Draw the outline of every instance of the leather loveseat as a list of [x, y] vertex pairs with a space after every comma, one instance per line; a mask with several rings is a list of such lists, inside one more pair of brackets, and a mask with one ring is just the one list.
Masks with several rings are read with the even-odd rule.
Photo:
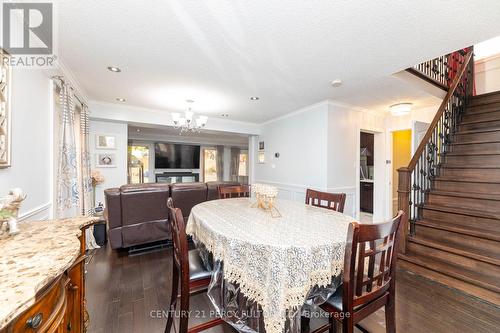
[[218, 199], [218, 186], [223, 185], [240, 185], [236, 182], [209, 182], [207, 183], [188, 183], [168, 184], [156, 183], [123, 185], [119, 188], [111, 188], [104, 191], [105, 195], [108, 235], [110, 244], [113, 249], [130, 247], [158, 241], [171, 239], [170, 226], [168, 222], [167, 199], [172, 196], [175, 207], [181, 208], [186, 222], [193, 206], [204, 201]]

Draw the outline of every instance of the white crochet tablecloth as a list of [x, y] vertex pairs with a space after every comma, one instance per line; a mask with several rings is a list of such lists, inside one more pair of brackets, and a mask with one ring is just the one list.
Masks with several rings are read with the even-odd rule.
[[314, 286], [327, 286], [331, 281], [332, 276], [340, 275], [343, 263], [345, 243], [349, 223], [355, 220], [351, 217], [331, 210], [306, 205], [299, 202], [278, 199], [276, 206], [283, 217], [273, 219], [269, 213], [257, 208], [253, 208], [254, 198], [237, 198], [203, 202], [193, 207], [187, 224], [186, 231], [205, 246], [213, 255], [215, 260], [222, 260], [224, 267], [224, 277], [227, 281], [239, 284], [244, 295], [260, 304], [262, 308], [266, 333], [280, 333], [284, 332], [287, 311], [302, 306], [310, 289]]

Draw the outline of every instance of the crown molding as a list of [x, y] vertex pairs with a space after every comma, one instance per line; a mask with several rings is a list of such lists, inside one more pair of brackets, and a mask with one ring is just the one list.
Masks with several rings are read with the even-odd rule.
[[75, 90], [76, 94], [79, 98], [83, 102], [88, 104], [89, 100], [87, 92], [83, 87], [70, 67], [67, 66], [63, 59], [59, 56], [57, 56], [56, 67], [51, 69], [45, 69], [47, 76], [51, 77], [58, 76], [62, 76], [67, 83]]
[[328, 100], [324, 100], [324, 101], [309, 105], [291, 112], [285, 114], [274, 118], [272, 118], [264, 122], [257, 124], [260, 125], [265, 125], [286, 119], [295, 116], [299, 114], [304, 113], [321, 106], [325, 106], [328, 105]]

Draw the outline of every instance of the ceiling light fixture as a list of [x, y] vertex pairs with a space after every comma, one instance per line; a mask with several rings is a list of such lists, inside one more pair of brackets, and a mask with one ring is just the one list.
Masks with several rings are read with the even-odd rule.
[[338, 87], [342, 85], [342, 80], [340, 79], [336, 79], [331, 81], [331, 85], [334, 87]]
[[181, 135], [184, 132], [200, 132], [201, 129], [204, 128], [208, 120], [208, 116], [198, 116], [195, 120], [191, 105], [195, 102], [192, 100], [186, 100], [189, 106], [187, 111], [185, 113], [183, 118], [180, 113], [172, 113], [172, 117], [174, 124], [174, 128], [182, 130], [180, 132]]
[[412, 108], [412, 103], [396, 103], [398, 104], [391, 105], [389, 109], [390, 109], [391, 114], [394, 116], [403, 116], [409, 114]]
[[112, 66], [108, 66], [107, 69], [112, 72], [117, 73], [121, 72], [121, 69], [117, 67]]
[[119, 102], [124, 102], [127, 100], [123, 98], [117, 98], [115, 99]]
[[251, 97], [250, 96], [250, 100], [255, 101], [261, 99], [259, 97], [255, 96]]

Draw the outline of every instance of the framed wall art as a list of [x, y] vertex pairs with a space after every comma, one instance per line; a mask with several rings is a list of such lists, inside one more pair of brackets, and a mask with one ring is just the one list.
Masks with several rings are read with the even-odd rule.
[[112, 168], [116, 167], [116, 154], [114, 153], [109, 153], [105, 152], [107, 153], [97, 153], [96, 156], [96, 167], [103, 168]]
[[12, 135], [11, 132], [10, 95], [11, 69], [8, 65], [9, 61], [3, 61], [10, 56], [0, 48], [0, 168], [6, 168], [11, 166], [11, 139]]
[[114, 136], [98, 134], [96, 136], [96, 141], [95, 143], [96, 149], [116, 149], [116, 137]]

